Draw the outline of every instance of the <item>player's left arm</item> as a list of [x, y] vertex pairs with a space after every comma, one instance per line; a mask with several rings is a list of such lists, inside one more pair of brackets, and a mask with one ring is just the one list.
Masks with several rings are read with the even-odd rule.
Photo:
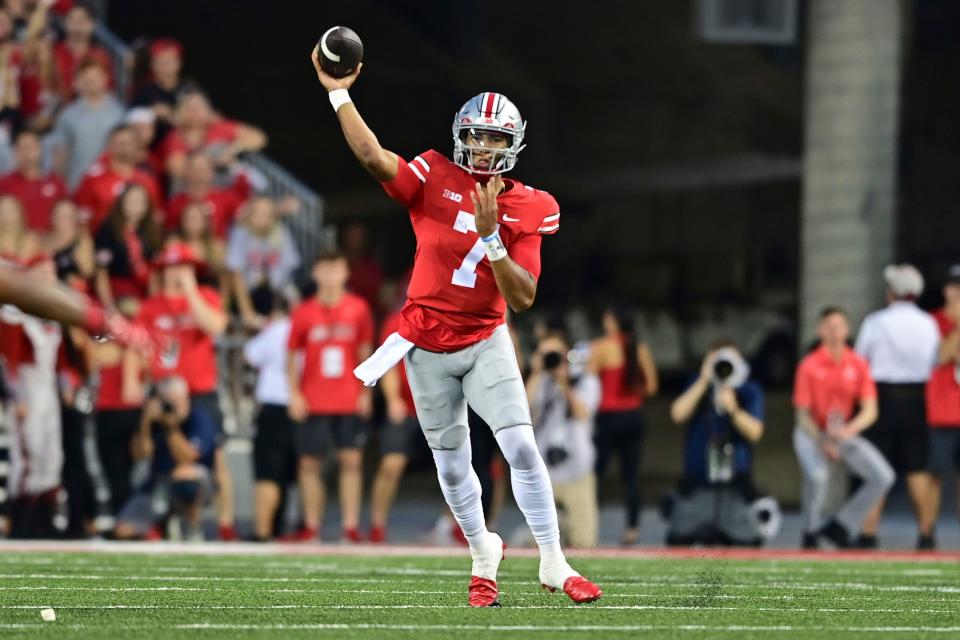
[[511, 308], [517, 312], [525, 311], [532, 306], [536, 296], [537, 284], [535, 276], [511, 258], [504, 247], [497, 232], [498, 208], [496, 198], [504, 186], [502, 178], [497, 174], [484, 185], [477, 184], [475, 190], [470, 193], [474, 208], [477, 231], [483, 239], [498, 288]]

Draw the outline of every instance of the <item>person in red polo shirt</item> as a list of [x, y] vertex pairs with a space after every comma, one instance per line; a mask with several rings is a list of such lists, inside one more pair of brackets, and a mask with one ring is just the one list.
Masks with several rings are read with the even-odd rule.
[[[332, 440], [338, 450], [340, 503], [342, 515], [343, 539], [354, 542], [361, 540], [358, 528], [362, 491], [362, 450], [366, 437], [363, 421], [370, 417], [371, 409], [371, 391], [352, 375], [352, 370], [372, 352], [373, 320], [369, 306], [362, 298], [346, 291], [349, 270], [344, 255], [335, 251], [320, 253], [313, 270], [313, 276], [318, 286], [316, 295], [300, 304], [293, 312], [288, 343], [288, 382], [290, 389], [289, 414], [298, 425], [299, 470], [298, 477], [303, 499], [304, 528], [294, 537], [301, 540], [314, 540], [319, 530], [322, 511], [323, 491], [320, 477], [322, 460], [327, 451], [327, 440]], [[301, 351], [303, 355], [301, 369], [298, 364]]]
[[945, 305], [933, 313], [942, 337], [938, 357], [938, 364], [926, 386], [926, 402], [928, 423], [930, 427], [930, 452], [929, 461], [931, 476], [929, 496], [931, 517], [935, 523], [939, 515], [941, 502], [943, 479], [954, 472], [960, 485], [960, 264], [950, 267], [946, 284], [943, 290]]
[[[370, 542], [381, 543], [386, 540], [386, 529], [392, 504], [401, 478], [405, 469], [413, 440], [421, 432], [417, 418], [412, 394], [406, 375], [404, 364], [400, 362], [381, 378], [380, 385], [386, 404], [386, 421], [380, 433], [380, 444], [381, 460], [371, 488], [371, 526], [368, 538]], [[400, 315], [399, 309], [386, 319], [381, 330], [380, 343], [384, 342], [399, 327]]]
[[66, 186], [60, 178], [54, 175], [44, 176], [41, 170], [41, 142], [38, 135], [30, 131], [22, 131], [15, 140], [16, 169], [10, 173], [0, 178], [0, 195], [11, 195], [18, 199], [23, 207], [26, 225], [32, 230], [46, 232], [51, 230], [51, 216], [54, 205], [66, 196], [67, 192]]
[[[866, 515], [886, 494], [896, 478], [893, 469], [876, 447], [861, 435], [877, 418], [877, 391], [866, 361], [848, 346], [850, 327], [844, 311], [835, 306], [823, 310], [818, 331], [821, 344], [802, 360], [797, 369], [793, 399], [797, 423], [793, 437], [795, 451], [801, 468], [804, 484], [803, 498], [804, 548], [816, 548], [818, 537], [824, 537], [840, 548], [850, 547], [852, 535], [859, 531]], [[862, 478], [862, 485], [827, 522], [823, 523], [823, 514], [829, 487], [829, 464], [840, 460], [848, 470]]]
[[[228, 321], [220, 296], [216, 290], [197, 283], [195, 270], [199, 261], [191, 248], [186, 244], [174, 241], [168, 244], [153, 262], [161, 272], [161, 291], [143, 301], [138, 317], [139, 322], [149, 330], [161, 346], [152, 360], [151, 370], [154, 381], [173, 376], [179, 376], [187, 382], [191, 396], [191, 405], [207, 412], [221, 430], [223, 422], [217, 391], [217, 364], [215, 340], [226, 328]], [[218, 447], [213, 464], [218, 487], [218, 515], [221, 539], [235, 539], [236, 535], [233, 529], [233, 486], [222, 447]]]
[[115, 200], [124, 190], [128, 183], [140, 184], [146, 189], [156, 210], [162, 209], [163, 203], [159, 187], [155, 179], [150, 175], [136, 168], [137, 154], [137, 147], [133, 132], [127, 125], [121, 125], [112, 130], [108, 141], [106, 158], [97, 162], [90, 168], [74, 194], [74, 200], [80, 209], [82, 220], [88, 224], [90, 229], [95, 232], [106, 218]]

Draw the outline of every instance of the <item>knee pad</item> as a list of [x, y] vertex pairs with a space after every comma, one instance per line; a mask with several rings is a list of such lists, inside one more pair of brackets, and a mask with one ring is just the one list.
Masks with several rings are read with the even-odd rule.
[[543, 463], [530, 425], [522, 424], [516, 426], [505, 428], [498, 431], [495, 436], [506, 460], [512, 469], [523, 470], [530, 470]]

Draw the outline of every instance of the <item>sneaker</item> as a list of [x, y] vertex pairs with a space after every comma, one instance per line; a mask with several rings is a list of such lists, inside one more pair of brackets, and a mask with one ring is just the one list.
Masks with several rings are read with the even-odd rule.
[[595, 584], [583, 577], [569, 566], [564, 560], [551, 566], [546, 566], [541, 558], [539, 576], [542, 588], [552, 593], [560, 589], [575, 603], [583, 603], [598, 600], [602, 595], [602, 590]]
[[818, 533], [818, 537], [823, 537], [830, 541], [837, 549], [848, 549], [851, 545], [849, 531], [835, 520], [831, 519]]
[[878, 544], [877, 537], [874, 535], [860, 533], [852, 544], [854, 548], [865, 550], [878, 549]]
[[802, 537], [801, 548], [805, 550], [814, 550], [819, 548], [817, 537], [817, 533], [804, 533]]
[[368, 535], [368, 542], [376, 544], [383, 544], [386, 540], [386, 532], [384, 527], [376, 526], [371, 526]]
[[498, 568], [505, 554], [505, 547], [500, 536], [492, 532], [487, 532], [487, 542], [481, 547], [475, 548], [471, 547], [472, 564], [471, 579], [468, 589], [468, 599], [470, 607], [499, 607], [498, 590], [496, 580]]
[[351, 528], [343, 528], [341, 536], [341, 542], [354, 544], [363, 542], [363, 537], [358, 527], [353, 527]]
[[218, 536], [219, 540], [229, 542], [235, 541], [239, 538], [233, 525], [219, 525], [218, 530]]
[[317, 536], [317, 529], [305, 527], [297, 531], [283, 535], [278, 538], [278, 542], [289, 543], [310, 542], [316, 540]]
[[917, 540], [916, 547], [916, 551], [934, 551], [936, 548], [936, 541], [933, 533], [928, 535], [919, 535]]

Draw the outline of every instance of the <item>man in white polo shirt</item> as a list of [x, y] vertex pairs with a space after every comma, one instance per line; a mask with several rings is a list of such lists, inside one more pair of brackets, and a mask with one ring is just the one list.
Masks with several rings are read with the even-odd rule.
[[[864, 435], [884, 454], [898, 474], [904, 475], [918, 525], [918, 550], [933, 548], [933, 520], [928, 497], [930, 482], [928, 470], [929, 438], [924, 394], [925, 386], [937, 361], [940, 334], [937, 324], [931, 316], [917, 307], [916, 302], [923, 290], [923, 277], [916, 268], [908, 264], [887, 266], [883, 273], [887, 288], [887, 307], [868, 315], [862, 324], [856, 344], [856, 351], [870, 364], [870, 372], [877, 384], [879, 417], [877, 424]], [[859, 546], [870, 548], [876, 546], [876, 533], [884, 504], [882, 500], [868, 515], [861, 529]]]

